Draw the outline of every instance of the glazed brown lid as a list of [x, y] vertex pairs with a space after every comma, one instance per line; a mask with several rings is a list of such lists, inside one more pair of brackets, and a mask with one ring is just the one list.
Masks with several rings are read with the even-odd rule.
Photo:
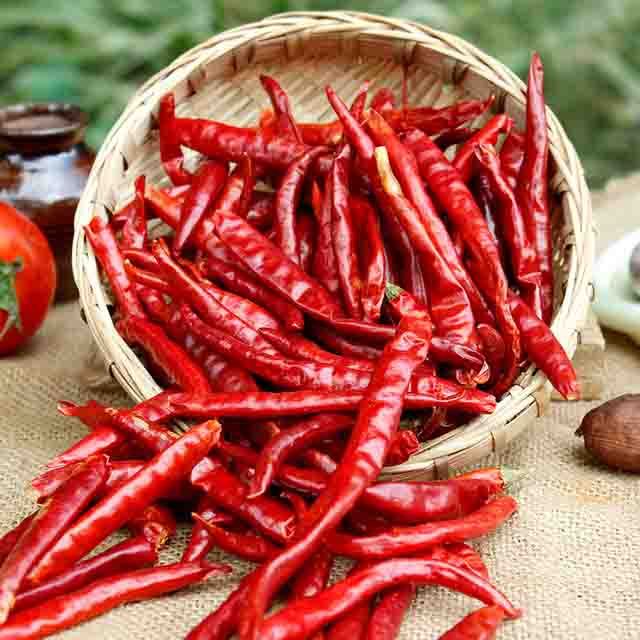
[[27, 154], [36, 154], [56, 150], [61, 150], [72, 146], [83, 139], [88, 120], [87, 114], [78, 107], [70, 104], [58, 103], [35, 103], [33, 104], [18, 104], [0, 108], [0, 151]]

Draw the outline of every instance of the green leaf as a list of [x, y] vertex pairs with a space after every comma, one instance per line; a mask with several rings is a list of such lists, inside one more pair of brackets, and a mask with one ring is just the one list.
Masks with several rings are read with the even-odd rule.
[[21, 330], [21, 324], [19, 308], [15, 285], [16, 275], [23, 269], [23, 260], [19, 258], [11, 262], [0, 261], [0, 310], [6, 311], [7, 317], [4, 326], [0, 330], [0, 340], [13, 326]]

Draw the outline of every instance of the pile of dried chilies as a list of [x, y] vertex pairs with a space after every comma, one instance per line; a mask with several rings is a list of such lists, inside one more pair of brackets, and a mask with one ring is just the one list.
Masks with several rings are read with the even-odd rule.
[[[162, 98], [159, 114], [160, 159], [174, 186], [159, 189], [137, 178], [134, 199], [107, 222], [96, 216], [85, 231], [112, 292], [118, 329], [123, 339], [143, 353], [150, 369], [167, 390], [129, 410], [61, 402], [58, 410], [83, 421], [90, 433], [54, 459], [32, 483], [42, 507], [0, 540], [0, 639], [43, 637], [123, 603], [169, 592], [229, 569], [204, 559], [213, 547], [258, 564], [224, 603], [187, 636], [192, 640], [340, 639], [394, 639], [418, 585], [437, 584], [473, 597], [484, 603], [442, 638], [492, 638], [502, 620], [521, 614], [489, 581], [485, 563], [466, 541], [492, 532], [516, 510], [516, 500], [503, 494], [507, 479], [500, 469], [482, 469], [447, 481], [375, 483], [383, 466], [404, 463], [424, 442], [466, 421], [473, 414], [493, 412], [498, 397], [510, 388], [528, 357], [567, 398], [577, 395], [576, 377], [568, 357], [549, 329], [553, 291], [547, 169], [548, 147], [540, 60], [534, 55], [529, 76], [526, 131], [516, 132], [506, 114], [494, 115], [476, 130], [467, 125], [489, 111], [493, 100], [463, 102], [440, 109], [397, 105], [389, 89], [377, 90], [367, 109], [368, 86], [364, 85], [349, 108], [330, 87], [326, 93], [337, 119], [327, 124], [297, 122], [286, 94], [273, 78], [260, 78], [272, 104], [255, 128], [240, 128], [208, 120], [177, 117], [172, 94]], [[174, 512], [192, 512], [192, 533], [180, 563], [153, 568], [158, 550], [175, 531]], [[133, 537], [96, 556], [84, 558], [122, 525], [129, 528]], [[328, 586], [336, 555], [356, 560], [348, 576]], [[175, 231], [170, 239], [148, 237], [148, 221], [157, 217]], [[205, 420], [179, 438], [168, 427], [175, 417]], [[182, 146], [205, 156], [193, 173], [184, 164]], [[267, 616], [276, 597], [286, 601], [282, 610]]]

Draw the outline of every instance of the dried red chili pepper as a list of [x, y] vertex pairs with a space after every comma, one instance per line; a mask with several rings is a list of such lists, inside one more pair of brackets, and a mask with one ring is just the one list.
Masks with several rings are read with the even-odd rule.
[[240, 626], [240, 637], [253, 638], [263, 637], [258, 632], [265, 610], [278, 589], [321, 545], [325, 536], [336, 527], [366, 489], [376, 478], [383, 466], [393, 435], [397, 429], [406, 394], [413, 371], [426, 359], [431, 335], [431, 327], [427, 322], [401, 322], [396, 338], [387, 345], [375, 371], [361, 407], [345, 453], [336, 472], [332, 475], [327, 488], [308, 512], [306, 521], [297, 534], [298, 541], [266, 565], [260, 579], [251, 591], [247, 607]]
[[295, 121], [291, 107], [289, 97], [276, 80], [269, 76], [265, 75], [260, 75], [260, 81], [262, 85], [269, 97], [277, 120], [277, 128], [280, 133], [289, 136], [298, 142], [302, 144], [302, 136]]
[[453, 627], [440, 637], [440, 640], [491, 640], [494, 638], [498, 628], [505, 618], [505, 611], [499, 606], [494, 605], [481, 608], [469, 614]]
[[355, 231], [349, 205], [349, 181], [351, 161], [351, 151], [349, 146], [345, 145], [336, 157], [333, 163], [331, 185], [332, 217], [332, 230], [334, 251], [338, 268], [338, 275], [343, 299], [347, 313], [352, 318], [361, 319], [363, 316], [361, 294], [362, 285], [357, 258], [355, 235]]
[[369, 202], [365, 199], [352, 195], [349, 201], [355, 228], [362, 235], [360, 256], [361, 272], [363, 277], [362, 294], [362, 305], [365, 319], [374, 322], [379, 319], [382, 303], [384, 299], [385, 279], [387, 271], [384, 248], [379, 220], [375, 211]]
[[260, 640], [295, 640], [307, 637], [322, 627], [381, 590], [405, 583], [436, 584], [480, 600], [489, 605], [497, 605], [503, 609], [507, 617], [518, 618], [521, 614], [504, 595], [483, 579], [468, 570], [435, 560], [397, 558], [370, 566], [339, 582], [315, 597], [295, 601], [266, 620], [260, 628]]
[[275, 198], [273, 193], [257, 192], [253, 193], [246, 217], [247, 221], [255, 228], [263, 230], [271, 228], [275, 214]]
[[522, 133], [512, 130], [507, 137], [502, 146], [500, 152], [500, 159], [502, 172], [510, 187], [515, 191], [518, 183], [518, 179], [524, 156], [525, 142], [525, 138]]
[[317, 222], [318, 234], [311, 271], [315, 278], [332, 294], [340, 297], [340, 284], [333, 240], [332, 214], [333, 216], [332, 199], [333, 188], [332, 183], [333, 179], [331, 173], [326, 177], [324, 195], [315, 181], [312, 187], [312, 201], [314, 213]]
[[326, 547], [323, 547], [317, 551], [301, 569], [292, 581], [291, 586], [290, 595], [292, 599], [314, 596], [324, 590], [329, 580], [333, 564], [334, 556]]
[[17, 596], [13, 611], [15, 612], [42, 604], [60, 595], [73, 592], [92, 582], [127, 571], [154, 565], [159, 557], [156, 548], [145, 536], [138, 536], [126, 540], [91, 558], [75, 565], [67, 571], [37, 587], [20, 592]]
[[127, 524], [128, 528], [133, 535], [142, 535], [148, 539], [158, 549], [163, 546], [169, 538], [175, 535], [177, 526], [175, 518], [171, 512], [167, 507], [158, 504], [154, 504], [147, 507], [138, 515]]
[[195, 308], [210, 325], [220, 327], [243, 342], [267, 353], [277, 353], [257, 331], [247, 324], [210, 294], [200, 281], [195, 278], [173, 260], [170, 256], [166, 246], [162, 240], [156, 240], [152, 246], [153, 253], [164, 272], [173, 285], [175, 293]]
[[303, 211], [298, 214], [296, 226], [296, 231], [300, 255], [299, 263], [302, 269], [307, 273], [311, 273], [311, 269], [315, 250], [316, 236], [316, 224], [313, 215], [305, 211]]
[[364, 640], [394, 640], [398, 635], [405, 613], [410, 606], [415, 596], [416, 588], [414, 584], [405, 584], [382, 592], [371, 613]]
[[[232, 393], [176, 394], [172, 399], [172, 417], [205, 417], [211, 415], [222, 417], [244, 417], [259, 419], [271, 417], [298, 416], [331, 411], [356, 411], [364, 395], [361, 391], [345, 391], [339, 392], [315, 391], [261, 392]], [[454, 408], [473, 413], [491, 413], [495, 408], [495, 398], [489, 394], [473, 389], [463, 389], [448, 381], [440, 380], [434, 386], [433, 393], [408, 393], [405, 398], [406, 409], [420, 409], [441, 406]]]
[[191, 478], [191, 483], [206, 493], [219, 506], [258, 530], [279, 544], [284, 544], [292, 537], [294, 525], [294, 519], [292, 511], [282, 503], [268, 496], [263, 496], [252, 499], [247, 499], [246, 486], [233, 474], [226, 469], [219, 461], [208, 458], [192, 471]]
[[508, 184], [501, 171], [499, 157], [492, 148], [482, 145], [478, 145], [475, 150], [476, 156], [489, 183], [493, 199], [496, 204], [494, 211], [499, 213], [500, 231], [511, 260], [512, 273], [522, 293], [523, 298], [539, 317], [542, 317], [542, 284], [539, 260], [536, 251], [528, 237], [523, 214], [519, 206], [514, 193]]
[[[125, 264], [125, 268], [132, 281], [144, 288], [151, 289], [154, 291], [171, 295], [173, 291], [173, 286], [159, 274], [143, 270], [128, 261]], [[139, 299], [140, 297], [140, 289], [136, 288]]]
[[101, 579], [92, 583], [77, 591], [59, 596], [47, 602], [22, 611], [12, 616], [6, 624], [0, 628], [0, 640], [15, 640], [41, 638], [65, 629], [101, 614], [121, 604], [138, 600], [144, 600], [177, 590], [219, 574], [231, 572], [227, 565], [202, 565], [198, 563], [177, 563], [148, 569], [143, 569]]
[[317, 322], [311, 321], [308, 325], [313, 336], [337, 354], [354, 359], [378, 360], [382, 352], [380, 348], [365, 344], [357, 343], [337, 334], [328, 327]]
[[474, 156], [476, 148], [482, 144], [491, 145], [495, 146], [500, 135], [504, 133], [508, 134], [513, 126], [513, 122], [511, 118], [505, 114], [499, 114], [494, 116], [479, 130], [461, 146], [456, 153], [453, 163], [453, 165], [458, 171], [463, 181], [467, 182], [471, 179], [474, 167]]
[[370, 109], [382, 113], [387, 110], [395, 108], [395, 100], [393, 92], [390, 89], [383, 87], [376, 92], [373, 97], [370, 105]]
[[[327, 640], [364, 640], [366, 631], [369, 623], [371, 612], [371, 603], [370, 599], [365, 599], [360, 603], [353, 607], [339, 618], [330, 626], [326, 635]], [[357, 563], [351, 570], [347, 577], [351, 577], [367, 566], [363, 563]]]
[[279, 551], [278, 547], [259, 535], [228, 531], [207, 521], [196, 513], [193, 514], [193, 519], [207, 529], [215, 545], [224, 551], [253, 562], [263, 562], [271, 558]]
[[[214, 541], [207, 529], [199, 520], [194, 520], [188, 544], [183, 553], [181, 560], [183, 562], [194, 562], [202, 560], [214, 546]], [[231, 516], [221, 511], [214, 502], [207, 494], [200, 498], [197, 509], [197, 513], [202, 519], [214, 524], [229, 524], [234, 521]]]
[[449, 542], [462, 542], [471, 538], [479, 537], [493, 531], [516, 511], [517, 502], [509, 496], [501, 496], [485, 504], [470, 514], [458, 519], [433, 522], [405, 527], [396, 527], [378, 536], [352, 537], [345, 534], [333, 534], [328, 541], [329, 546], [334, 553], [368, 560], [385, 558], [400, 554], [406, 555], [416, 553], [433, 545]]
[[15, 603], [15, 597], [29, 572], [75, 520], [88, 505], [105, 481], [109, 470], [107, 456], [97, 456], [88, 460], [51, 498], [38, 512], [6, 558], [0, 570], [0, 623], [4, 623]]
[[223, 241], [254, 274], [266, 285], [279, 292], [286, 298], [293, 302], [304, 311], [311, 310], [315, 313], [324, 314], [329, 317], [340, 315], [340, 310], [327, 291], [285, 256], [278, 248], [242, 219], [232, 213], [219, 211], [214, 214], [214, 221], [216, 229]]
[[438, 136], [434, 141], [443, 152], [449, 148], [449, 147], [458, 145], [465, 142], [475, 134], [479, 130], [466, 127], [459, 127], [459, 128], [447, 131]]
[[550, 325], [553, 312], [553, 295], [554, 279], [552, 255], [553, 251], [548, 189], [548, 167], [549, 147], [543, 81], [544, 70], [540, 56], [535, 52], [532, 57], [529, 72], [527, 94], [527, 124], [525, 134], [525, 151], [518, 179], [516, 194], [527, 229], [528, 236], [537, 253], [542, 279], [542, 319]]
[[164, 169], [174, 185], [180, 185], [189, 184], [192, 178], [191, 174], [184, 168], [184, 159], [181, 147], [181, 143], [175, 125], [176, 121], [175, 116], [175, 100], [173, 94], [167, 94], [160, 100], [158, 116], [159, 126], [160, 155]]
[[502, 336], [492, 327], [488, 325], [478, 324], [477, 330], [482, 342], [483, 352], [487, 360], [491, 373], [491, 381], [495, 382], [499, 377], [504, 362], [505, 346]]
[[282, 431], [269, 441], [259, 454], [258, 460], [255, 466], [256, 472], [249, 486], [248, 497], [255, 497], [264, 493], [276, 476], [279, 468], [287, 459], [292, 457], [303, 449], [327, 437], [343, 431], [353, 424], [353, 417], [340, 414], [332, 414], [328, 413], [316, 416], [302, 420]]
[[13, 549], [22, 536], [28, 529], [30, 526], [32, 521], [38, 512], [36, 512], [26, 517], [12, 529], [3, 535], [0, 539], [0, 568], [6, 558]]
[[125, 223], [122, 229], [122, 240], [125, 247], [141, 249], [145, 244], [147, 236], [147, 231], [145, 209], [145, 195], [146, 181], [145, 176], [139, 176], [135, 181], [134, 185], [135, 193], [132, 210]]
[[186, 193], [181, 209], [180, 222], [173, 243], [173, 250], [177, 255], [183, 250], [196, 228], [200, 223], [209, 208], [222, 188], [228, 175], [226, 164], [214, 160], [210, 160], [201, 164], [193, 177], [190, 190]]
[[477, 269], [474, 274], [483, 293], [491, 301], [498, 325], [505, 340], [506, 350], [504, 375], [494, 389], [497, 397], [510, 387], [519, 371], [520, 353], [519, 333], [508, 307], [507, 297], [508, 285], [494, 241], [482, 214], [469, 191], [457, 172], [438, 148], [428, 137], [414, 130], [404, 139], [416, 155], [420, 170], [431, 190], [446, 211], [452, 222], [459, 230], [472, 257], [482, 268]]
[[41, 583], [47, 578], [59, 574], [90, 551], [115, 530], [132, 519], [146, 507], [168, 493], [209, 451], [217, 443], [220, 433], [220, 424], [213, 419], [192, 428], [167, 449], [153, 458], [138, 474], [111, 492], [76, 521], [54, 544], [31, 572], [29, 582], [34, 585]]
[[405, 463], [409, 458], [419, 450], [420, 444], [415, 433], [413, 431], [405, 429], [398, 432], [393, 440], [385, 461], [385, 466], [392, 466]]
[[300, 251], [296, 229], [296, 214], [300, 201], [303, 184], [312, 166], [318, 157], [327, 153], [328, 149], [321, 147], [316, 147], [306, 152], [289, 166], [282, 179], [276, 192], [275, 201], [275, 212], [274, 227], [276, 234], [276, 243], [287, 257], [295, 263], [299, 265]]
[[543, 321], [515, 294], [510, 294], [509, 302], [512, 313], [520, 332], [524, 351], [535, 365], [543, 371], [553, 385], [566, 399], [573, 400], [579, 398], [579, 386], [575, 370], [563, 347], [558, 341], [547, 324]]

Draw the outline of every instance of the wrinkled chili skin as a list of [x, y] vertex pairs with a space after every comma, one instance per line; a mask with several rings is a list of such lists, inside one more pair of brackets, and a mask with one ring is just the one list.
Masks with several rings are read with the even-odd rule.
[[158, 554], [155, 546], [143, 534], [126, 540], [87, 560], [76, 564], [67, 571], [37, 587], [19, 592], [13, 611], [15, 612], [41, 604], [59, 595], [75, 591], [94, 581], [124, 572], [154, 565], [157, 561]]
[[299, 253], [299, 263], [302, 269], [306, 273], [310, 273], [315, 251], [316, 237], [316, 224], [313, 215], [305, 211], [301, 211], [297, 217], [296, 231], [298, 239]]
[[175, 127], [175, 99], [173, 94], [167, 94], [160, 100], [158, 117], [159, 123], [160, 156], [165, 171], [173, 183], [178, 186], [190, 184], [192, 177], [190, 173], [184, 168], [184, 160], [180, 140]]
[[278, 121], [277, 124], [279, 132], [289, 136], [301, 144], [304, 141], [294, 118], [289, 98], [279, 83], [272, 77], [265, 75], [260, 75], [260, 81], [270, 99], [273, 108]]
[[502, 171], [510, 187], [515, 191], [518, 183], [518, 179], [524, 156], [525, 138], [522, 133], [512, 130], [507, 137], [500, 150], [500, 159]]
[[168, 493], [169, 489], [189, 473], [195, 464], [201, 460], [217, 442], [220, 434], [220, 425], [215, 421], [209, 421], [192, 428], [167, 449], [153, 458], [141, 471], [128, 481], [113, 490], [78, 519], [47, 552], [30, 574], [29, 581], [32, 585], [40, 584], [46, 579], [62, 572], [93, 549], [108, 536], [146, 507]]
[[358, 319], [363, 318], [362, 299], [362, 281], [360, 276], [357, 256], [355, 231], [349, 203], [349, 181], [351, 169], [351, 148], [345, 144], [333, 162], [331, 183], [332, 215], [332, 231], [334, 251], [338, 268], [338, 275], [343, 299], [347, 313], [350, 317]]
[[527, 228], [528, 235], [537, 253], [542, 277], [542, 318], [547, 324], [551, 323], [553, 311], [553, 247], [551, 233], [551, 221], [549, 207], [548, 172], [549, 145], [543, 84], [543, 66], [539, 54], [533, 53], [529, 70], [527, 94], [527, 124], [525, 134], [525, 151], [518, 179], [516, 193]]
[[287, 257], [298, 265], [300, 261], [300, 249], [296, 227], [296, 216], [300, 201], [304, 181], [315, 161], [321, 155], [327, 153], [328, 149], [321, 147], [317, 147], [308, 151], [289, 166], [281, 181], [275, 196], [275, 213], [274, 226], [276, 233], [276, 243]]
[[483, 607], [469, 614], [448, 631], [441, 636], [439, 640], [493, 640], [498, 628], [505, 617], [505, 612], [501, 607], [495, 605]]
[[240, 636], [249, 639], [264, 637], [259, 630], [264, 613], [278, 589], [321, 545], [325, 536], [335, 528], [377, 476], [382, 468], [394, 434], [397, 429], [412, 373], [427, 357], [432, 328], [428, 322], [403, 322], [399, 325], [397, 337], [386, 346], [366, 393], [344, 455], [337, 470], [331, 477], [327, 487], [308, 512], [296, 536], [298, 541], [263, 567], [264, 573], [251, 591], [247, 607], [240, 625]]
[[311, 267], [311, 274], [334, 296], [340, 296], [340, 283], [338, 275], [338, 270], [333, 242], [332, 219], [333, 215], [332, 198], [333, 189], [331, 171], [325, 180], [324, 195], [315, 181], [312, 188], [312, 199], [313, 209], [317, 224], [317, 239]]
[[146, 180], [144, 175], [137, 177], [134, 183], [134, 188], [135, 194], [131, 213], [126, 220], [122, 229], [122, 242], [123, 246], [137, 249], [143, 249], [147, 238], [147, 224], [145, 210], [145, 200]]
[[524, 350], [533, 363], [545, 373], [554, 387], [567, 399], [577, 399], [579, 395], [579, 386], [575, 370], [563, 347], [555, 337], [548, 325], [543, 321], [515, 294], [510, 294], [509, 302], [515, 320], [520, 330]]
[[513, 606], [504, 595], [479, 576], [468, 570], [436, 560], [398, 558], [370, 566], [339, 582], [313, 598], [295, 601], [266, 620], [260, 628], [260, 640], [301, 640], [338, 617], [363, 600], [384, 589], [407, 583], [436, 584], [480, 600], [487, 604], [500, 606], [510, 618], [520, 617], [520, 611]]
[[492, 148], [480, 144], [475, 147], [476, 157], [489, 183], [493, 200], [496, 204], [493, 210], [499, 214], [500, 227], [501, 235], [507, 248], [511, 261], [512, 272], [526, 302], [535, 310], [536, 314], [542, 317], [542, 286], [540, 266], [537, 254], [527, 234], [524, 218], [513, 191], [509, 186], [501, 171], [499, 158]]
[[202, 565], [198, 563], [177, 563], [148, 569], [143, 569], [105, 578], [72, 593], [61, 595], [45, 603], [31, 609], [26, 609], [11, 617], [7, 623], [0, 628], [0, 640], [24, 640], [44, 637], [99, 615], [121, 604], [137, 600], [143, 600], [180, 589], [203, 580], [209, 576], [229, 572], [229, 567], [222, 565]]
[[372, 611], [364, 640], [394, 640], [399, 632], [405, 614], [415, 597], [416, 587], [412, 584], [406, 584], [388, 590], [380, 594], [379, 598]]
[[[194, 519], [188, 543], [181, 558], [181, 562], [196, 562], [202, 560], [214, 546], [214, 541], [207, 529], [200, 520]], [[204, 520], [215, 523], [228, 523], [233, 519], [217, 509], [216, 505], [209, 496], [203, 495], [199, 501], [197, 509], [197, 514]]]
[[507, 347], [505, 361], [505, 373], [493, 391], [498, 397], [510, 387], [518, 374], [520, 359], [520, 336], [508, 306], [507, 298], [508, 283], [500, 262], [500, 257], [485, 219], [468, 189], [455, 170], [435, 144], [426, 136], [414, 131], [404, 139], [416, 155], [420, 171], [436, 197], [450, 217], [453, 223], [460, 231], [466, 246], [478, 266], [474, 273], [481, 291], [491, 301], [496, 318]]
[[37, 512], [24, 518], [18, 525], [3, 535], [0, 539], [0, 567], [6, 558], [27, 529], [28, 529], [33, 519], [37, 514]]
[[357, 538], [342, 534], [333, 534], [328, 543], [330, 548], [337, 554], [370, 560], [386, 558], [399, 554], [406, 555], [416, 553], [435, 545], [450, 542], [462, 542], [491, 532], [517, 510], [517, 503], [509, 495], [496, 498], [465, 517], [404, 527], [396, 527], [380, 535]]
[[17, 542], [4, 561], [0, 570], [0, 621], [4, 623], [14, 605], [17, 593], [30, 571], [65, 532], [88, 505], [105, 481], [109, 471], [108, 458], [103, 455], [88, 459], [64, 485], [51, 497], [30, 522], [29, 526]]

